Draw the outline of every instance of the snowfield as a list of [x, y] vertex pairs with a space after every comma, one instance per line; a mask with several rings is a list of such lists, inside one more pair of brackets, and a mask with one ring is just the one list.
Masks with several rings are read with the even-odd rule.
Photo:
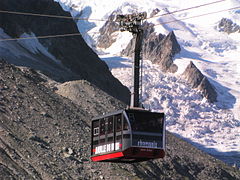
[[[167, 75], [158, 70], [158, 66], [153, 64], [149, 61], [145, 59], [143, 69], [144, 69], [143, 78], [143, 91], [142, 100], [145, 107], [149, 108], [153, 111], [164, 111], [166, 114], [167, 129], [172, 132], [186, 139], [191, 140], [192, 143], [198, 147], [210, 153], [218, 154], [218, 152], [232, 152], [233, 154], [238, 152], [240, 148], [239, 140], [240, 138], [240, 124], [239, 120], [235, 119], [232, 110], [218, 108], [216, 104], [208, 103], [206, 99], [202, 97], [200, 93], [190, 88], [180, 77], [169, 74]], [[132, 62], [127, 59], [106, 57], [102, 55], [102, 59], [106, 61], [112, 70], [113, 75], [121, 80], [123, 84], [131, 88], [131, 76], [132, 70], [131, 68]], [[117, 61], [118, 65], [114, 62]]]
[[[39, 42], [34, 33], [28, 33], [30, 34], [24, 33], [18, 38], [27, 38], [32, 37], [31, 41], [30, 41], [27, 39], [23, 39], [15, 41], [0, 41], [0, 58], [7, 59], [17, 59], [23, 57], [28, 58], [32, 61], [36, 61], [36, 58], [33, 56], [38, 54], [41, 53], [55, 62], [55, 63], [60, 64], [60, 61], [56, 59], [53, 55], [49, 53], [47, 49]], [[4, 29], [0, 28], [0, 39], [11, 39], [13, 38], [9, 36], [2, 30]], [[17, 62], [14, 63], [18, 64]]]
[[[143, 88], [143, 94], [142, 99], [144, 106], [154, 111], [166, 111], [167, 129], [207, 152], [220, 157], [227, 162], [236, 163], [240, 166], [240, 33], [236, 33], [228, 34], [223, 32], [219, 32], [217, 25], [222, 18], [228, 18], [240, 26], [240, 0], [225, 0], [217, 2], [213, 0], [180, 0], [176, 1], [172, 0], [153, 0], [149, 1], [145, 0], [121, 0], [115, 1], [111, 0], [93, 0], [89, 1], [85, 0], [56, 0], [67, 10], [71, 12], [73, 16], [95, 19], [107, 19], [110, 14], [115, 10], [119, 8], [125, 13], [139, 12], [146, 11], [149, 15], [156, 8], [160, 9], [159, 15], [184, 9], [199, 6], [188, 10], [148, 19], [148, 21], [156, 24], [155, 31], [164, 34], [174, 30], [182, 49], [181, 53], [176, 56], [174, 61], [179, 67], [178, 72], [174, 74], [163, 74], [159, 69], [157, 65], [153, 65], [150, 61], [144, 59]], [[131, 34], [127, 32], [122, 33], [120, 32], [115, 34], [117, 38], [117, 42], [107, 49], [97, 49], [101, 53], [101, 57], [109, 66], [114, 76], [118, 78], [123, 84], [131, 88], [131, 68], [132, 62], [127, 58], [119, 57], [119, 53], [128, 43], [131, 38]], [[181, 77], [181, 74], [191, 60], [196, 66], [207, 76], [218, 92], [218, 102], [214, 104], [210, 104], [195, 90], [191, 89]], [[95, 33], [103, 26], [104, 21], [78, 21], [77, 23], [80, 31], [86, 34], [84, 36], [89, 45], [94, 47], [99, 34]], [[213, 4], [198, 6], [212, 2]], [[236, 9], [225, 11], [231, 8]], [[165, 22], [176, 21], [171, 23]], [[222, 11], [217, 13], [212, 12]]]
[[[235, 163], [240, 164], [240, 74], [240, 62], [239, 58], [240, 52], [240, 33], [229, 34], [217, 31], [217, 24], [223, 17], [231, 19], [235, 23], [240, 24], [240, 8], [230, 11], [225, 11], [218, 13], [195, 18], [190, 17], [240, 6], [240, 1], [228, 0], [213, 4], [147, 20], [155, 24], [160, 24], [166, 22], [175, 21], [177, 22], [156, 26], [156, 32], [166, 34], [171, 31], [174, 30], [182, 49], [181, 53], [174, 59], [179, 68], [177, 74], [163, 74], [159, 69], [157, 65], [153, 65], [150, 61], [144, 59], [143, 88], [143, 94], [142, 99], [144, 106], [154, 111], [163, 111], [166, 113], [167, 129], [176, 134], [209, 153], [216, 155], [233, 156], [236, 158], [230, 163]], [[104, 0], [100, 2], [96, 0], [89, 1], [69, 0], [61, 0], [61, 3], [65, 10], [70, 10], [73, 16], [78, 16], [82, 10], [82, 17], [94, 19], [105, 19], [115, 10], [119, 8], [125, 13], [138, 12], [147, 11], [149, 15], [155, 8], [160, 8], [160, 14], [175, 11], [216, 1], [185, 1], [179, 0], [178, 2], [169, 0], [160, 2], [156, 0], [148, 1], [128, 1], [124, 0], [114, 1], [108, 1]], [[131, 38], [131, 34], [127, 32], [116, 34], [118, 40], [110, 48], [98, 50], [102, 52], [101, 58], [108, 64], [114, 76], [118, 78], [125, 85], [131, 88], [131, 68], [132, 62], [128, 58], [118, 57], [119, 53], [128, 43]], [[181, 77], [181, 74], [190, 61], [193, 61], [196, 66], [206, 75], [217, 90], [218, 94], [218, 102], [214, 104], [210, 104], [195, 90], [191, 89]], [[96, 41], [98, 34], [93, 32], [98, 31], [105, 22], [99, 21], [94, 21], [86, 22], [78, 21], [78, 25], [81, 32], [88, 33], [85, 37], [89, 45], [94, 46], [93, 42]], [[89, 35], [94, 40], [89, 42]], [[186, 19], [181, 21], [176, 20]]]

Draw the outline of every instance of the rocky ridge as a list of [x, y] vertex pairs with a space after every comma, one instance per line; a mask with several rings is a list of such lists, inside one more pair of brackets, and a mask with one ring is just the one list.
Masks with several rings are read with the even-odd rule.
[[194, 64], [192, 60], [186, 68], [182, 75], [183, 78], [189, 83], [192, 88], [196, 88], [202, 92], [203, 96], [207, 98], [211, 103], [213, 103], [217, 101], [217, 93], [213, 86], [212, 86], [208, 80]]
[[[144, 34], [143, 32], [142, 53], [142, 58], [151, 60], [154, 64], [158, 64], [162, 71], [165, 72], [175, 73], [178, 69], [177, 65], [174, 62], [174, 56], [180, 52], [181, 48], [179, 44], [173, 31], [168, 34], [167, 36], [159, 33], [159, 34], [155, 33], [154, 24], [146, 22], [144, 21], [143, 26]], [[209, 81], [192, 62], [191, 62], [186, 69], [182, 77], [187, 80], [192, 88], [198, 88], [201, 92], [203, 96], [209, 100], [209, 102], [216, 102], [217, 98], [217, 94], [213, 85]], [[113, 33], [117, 31], [117, 23], [112, 21], [117, 14], [121, 13], [119, 9], [119, 11], [113, 12], [109, 18], [109, 19], [105, 24], [100, 30], [101, 34], [97, 40], [100, 40], [99, 45], [100, 48], [106, 48], [110, 47], [113, 42], [117, 41], [114, 38]], [[126, 48], [121, 51], [121, 56], [125, 56], [132, 57], [134, 53], [135, 42], [132, 38]], [[160, 10], [156, 9], [152, 12], [151, 16], [156, 15]]]
[[[158, 34], [158, 36], [154, 31], [154, 25], [150, 23], [146, 22], [143, 25], [144, 33], [143, 37], [142, 50], [142, 55], [143, 59], [148, 59], [152, 61], [154, 63], [159, 65], [163, 72], [175, 72], [177, 71], [177, 67], [173, 62], [173, 58], [175, 54], [179, 53], [181, 49], [180, 46], [177, 41], [174, 32], [171, 32], [166, 36], [162, 34]], [[134, 40], [132, 39], [128, 45], [121, 53], [122, 56], [127, 56], [131, 57], [133, 55], [134, 49]]]
[[[132, 164], [94, 163], [89, 160], [90, 150], [90, 146], [89, 142], [90, 134], [90, 121], [92, 117], [102, 113], [116, 110], [126, 106], [119, 101], [115, 100], [99, 89], [84, 80], [75, 87], [76, 82], [60, 85], [66, 88], [58, 87], [58, 91], [63, 91], [69, 87], [74, 87], [77, 99], [80, 105], [76, 105], [68, 99], [60, 96], [54, 92], [54, 88], [48, 88], [48, 81], [40, 76], [36, 71], [29, 69], [20, 69], [3, 61], [0, 61], [0, 179], [109, 179], [220, 179], [240, 179], [240, 170], [229, 166], [199, 150], [188, 143], [167, 132], [167, 153], [165, 159]], [[93, 104], [101, 102], [98, 112], [94, 109]], [[72, 92], [66, 92], [62, 95], [72, 95]], [[96, 96], [91, 96], [93, 92]]]
[[113, 33], [119, 30], [119, 25], [114, 21], [116, 16], [116, 14], [121, 14], [121, 13], [120, 9], [119, 11], [115, 11], [111, 14], [106, 22], [100, 30], [99, 29], [100, 35], [97, 40], [97, 47], [101, 48], [105, 48], [105, 49], [109, 47], [115, 42], [116, 42], [116, 38], [114, 38]]
[[240, 33], [240, 26], [235, 23], [230, 19], [224, 18], [222, 18], [218, 25], [218, 28], [220, 32], [224, 32], [228, 33], [228, 34], [237, 32]]
[[[128, 103], [130, 94], [129, 90], [120, 83], [120, 81], [113, 77], [105, 62], [100, 60], [96, 53], [87, 45], [81, 35], [75, 36], [52, 38], [46, 38], [38, 39], [38, 42], [54, 57], [50, 58], [44, 54], [41, 49], [37, 49], [34, 53], [17, 41], [15, 45], [19, 48], [24, 55], [16, 56], [14, 52], [10, 49], [3, 53], [0, 54], [0, 58], [4, 58], [8, 61], [17, 65], [30, 67], [41, 71], [41, 72], [59, 82], [63, 82], [71, 80], [75, 80], [79, 79], [86, 80], [94, 84], [99, 88], [126, 103]], [[71, 19], [56, 18], [50, 17], [18, 15], [15, 14], [1, 13], [0, 18], [0, 28], [2, 28], [6, 34], [13, 38], [17, 38], [26, 33], [28, 37], [33, 34], [36, 36], [57, 35], [66, 34], [79, 33], [76, 23]], [[59, 3], [55, 2], [52, 0], [22, 0], [20, 4], [14, 0], [1, 0], [0, 3], [1, 10], [10, 11], [25, 12], [37, 14], [48, 14], [58, 16], [66, 16], [71, 17], [70, 13], [63, 10]], [[14, 54], [10, 57], [4, 55], [9, 53], [9, 52]], [[27, 44], [31, 44], [33, 40], [28, 40]], [[9, 43], [7, 42], [0, 42], [1, 43]]]

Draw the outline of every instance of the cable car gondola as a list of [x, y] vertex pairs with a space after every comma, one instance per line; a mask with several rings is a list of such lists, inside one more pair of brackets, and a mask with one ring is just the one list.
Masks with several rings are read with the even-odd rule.
[[140, 108], [128, 109], [117, 111], [116, 112], [97, 117], [92, 120], [91, 159], [93, 161], [128, 162], [136, 162], [159, 158], [163, 158], [165, 154], [165, 132], [164, 113], [151, 112]]
[[136, 162], [159, 158], [163, 158], [165, 154], [165, 120], [164, 113], [151, 112], [147, 110], [142, 109], [139, 100], [139, 93], [140, 59], [141, 45], [143, 34], [141, 26], [141, 21], [147, 17], [146, 13], [138, 13], [140, 14], [122, 15], [118, 15], [117, 20], [122, 28], [121, 30], [126, 30], [132, 32], [135, 39], [135, 45], [133, 71], [133, 88], [131, 92], [131, 101], [130, 108], [125, 109], [94, 118], [92, 121], [91, 142], [91, 160], [98, 162], [104, 161], [111, 162]]

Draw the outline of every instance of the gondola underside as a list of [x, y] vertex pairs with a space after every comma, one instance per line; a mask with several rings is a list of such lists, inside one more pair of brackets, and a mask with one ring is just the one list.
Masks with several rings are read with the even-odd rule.
[[91, 157], [91, 160], [97, 162], [111, 162], [130, 163], [139, 162], [148, 160], [152, 159], [163, 158], [165, 154], [164, 150], [162, 149], [143, 148], [141, 147], [131, 147], [123, 151], [111, 152], [113, 153], [95, 155]]

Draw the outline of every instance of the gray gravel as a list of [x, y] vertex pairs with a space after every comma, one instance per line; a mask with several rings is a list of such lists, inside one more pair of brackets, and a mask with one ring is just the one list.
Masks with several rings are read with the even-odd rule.
[[240, 173], [239, 169], [227, 166], [222, 162], [193, 147], [193, 146], [169, 133], [167, 135], [167, 154], [164, 159], [132, 164], [94, 163], [90, 162], [90, 128], [89, 124], [92, 117], [102, 113], [116, 110], [125, 106], [124, 104], [108, 95], [86, 81], [74, 81], [64, 85], [58, 86], [58, 92], [66, 90], [62, 95], [67, 95], [67, 89], [74, 86], [77, 104], [70, 100], [55, 93], [53, 89], [48, 87], [48, 82], [40, 76], [34, 70], [24, 69], [19, 69], [0, 60], [0, 179], [109, 179], [222, 179], [240, 179]]

